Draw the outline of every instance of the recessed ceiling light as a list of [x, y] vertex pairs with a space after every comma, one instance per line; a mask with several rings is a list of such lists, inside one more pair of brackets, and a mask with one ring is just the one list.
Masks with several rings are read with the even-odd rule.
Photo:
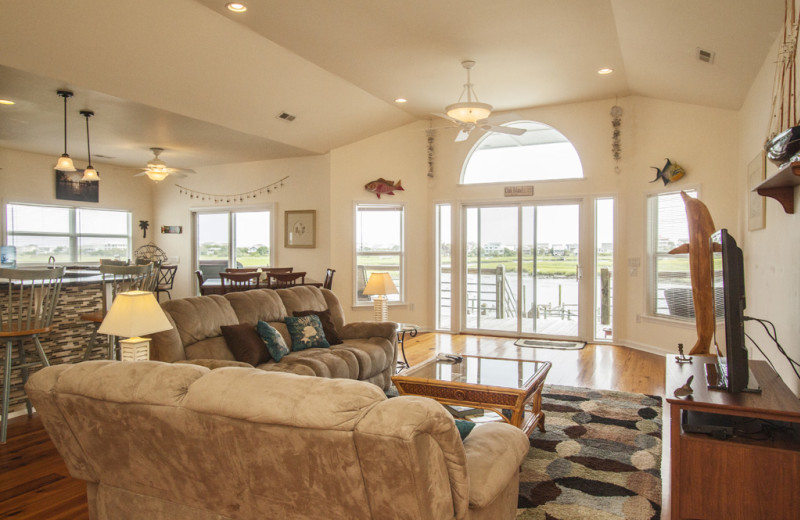
[[613, 73], [613, 69], [609, 68], [602, 68], [597, 71], [598, 74], [603, 75], [607, 75]]
[[0, 105], [14, 105], [15, 103], [14, 101], [5, 99], [0, 99]]
[[397, 98], [393, 101], [395, 101], [395, 103], [406, 103], [407, 101], [407, 99], [403, 98]]
[[244, 12], [248, 9], [247, 8], [244, 4], [235, 2], [231, 2], [226, 4], [227, 9], [233, 12], [240, 13]]

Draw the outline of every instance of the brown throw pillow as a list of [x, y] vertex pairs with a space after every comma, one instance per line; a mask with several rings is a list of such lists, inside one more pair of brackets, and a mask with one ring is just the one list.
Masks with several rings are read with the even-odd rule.
[[221, 326], [221, 331], [225, 339], [227, 345], [237, 361], [248, 363], [254, 366], [267, 362], [270, 358], [266, 345], [257, 332], [254, 326], [247, 324], [237, 324], [239, 325]]
[[326, 339], [330, 345], [334, 345], [343, 343], [341, 338], [331, 320], [329, 309], [324, 311], [296, 311], [293, 313], [294, 317], [300, 317], [310, 315], [317, 315], [322, 325], [323, 330]]

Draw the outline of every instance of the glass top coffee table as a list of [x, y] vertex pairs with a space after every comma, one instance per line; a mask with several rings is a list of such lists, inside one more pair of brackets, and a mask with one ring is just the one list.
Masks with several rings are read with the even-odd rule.
[[494, 412], [503, 420], [521, 429], [528, 435], [537, 426], [544, 432], [544, 414], [541, 410], [541, 394], [545, 378], [551, 366], [551, 362], [492, 358], [464, 355], [459, 363], [440, 361], [434, 358], [407, 369], [391, 377], [400, 395], [417, 395], [431, 398], [443, 404], [476, 408]]

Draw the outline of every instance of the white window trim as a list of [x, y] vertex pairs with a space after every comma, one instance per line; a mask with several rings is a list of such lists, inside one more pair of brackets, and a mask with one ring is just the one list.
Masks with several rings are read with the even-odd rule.
[[[60, 205], [23, 202], [4, 202], [3, 207], [3, 242], [8, 245], [10, 236], [19, 235], [38, 237], [66, 237], [69, 241], [70, 255], [69, 264], [78, 265], [94, 265], [96, 261], [78, 261], [78, 239], [83, 237], [90, 238], [122, 238], [127, 240], [128, 258], [132, 256], [133, 251], [132, 244], [132, 229], [133, 211], [121, 209]], [[10, 233], [8, 229], [9, 224], [7, 214], [8, 206], [32, 206], [50, 208], [66, 209], [69, 213], [69, 229], [68, 233], [48, 232], [17, 232]], [[125, 213], [128, 218], [126, 234], [77, 233], [77, 210], [105, 211]], [[18, 262], [18, 265], [33, 266], [45, 264], [41, 262]]]
[[373, 253], [375, 256], [388, 254], [397, 254], [399, 257], [400, 288], [399, 301], [389, 301], [388, 306], [402, 306], [406, 305], [406, 285], [407, 285], [405, 273], [406, 261], [406, 208], [404, 202], [381, 203], [362, 201], [354, 201], [353, 206], [353, 246], [352, 250], [353, 254], [352, 263], [353, 269], [352, 304], [354, 308], [373, 307], [372, 301], [359, 301], [357, 297], [358, 295], [358, 242], [357, 238], [358, 234], [358, 210], [362, 207], [367, 207], [389, 209], [398, 209], [402, 212], [400, 237], [401, 241], [401, 247], [399, 253], [393, 251], [389, 252], [363, 253], [361, 254], [368, 256]]
[[235, 251], [235, 227], [233, 221], [229, 215], [233, 213], [260, 212], [268, 211], [270, 214], [270, 243], [269, 266], [277, 266], [276, 243], [277, 215], [274, 203], [270, 203], [256, 206], [240, 206], [202, 207], [190, 208], [192, 226], [191, 245], [193, 270], [198, 268], [198, 238], [197, 234], [198, 226], [198, 214], [228, 214], [228, 237], [229, 242], [228, 261], [229, 265], [233, 263]]

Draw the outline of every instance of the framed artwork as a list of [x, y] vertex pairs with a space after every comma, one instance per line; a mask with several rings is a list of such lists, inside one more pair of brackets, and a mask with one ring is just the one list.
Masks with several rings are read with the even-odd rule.
[[84, 170], [77, 170], [74, 172], [67, 172], [56, 169], [56, 199], [98, 203], [99, 201], [99, 181], [81, 181]]
[[162, 226], [161, 229], [161, 233], [164, 234], [182, 234], [182, 226]]
[[748, 229], [752, 231], [765, 228], [766, 213], [765, 198], [752, 190], [761, 182], [765, 179], [765, 154], [762, 150], [749, 164], [747, 170], [748, 202]]
[[285, 211], [285, 219], [284, 246], [288, 248], [315, 248], [316, 244], [316, 210], [298, 210], [296, 211]]

